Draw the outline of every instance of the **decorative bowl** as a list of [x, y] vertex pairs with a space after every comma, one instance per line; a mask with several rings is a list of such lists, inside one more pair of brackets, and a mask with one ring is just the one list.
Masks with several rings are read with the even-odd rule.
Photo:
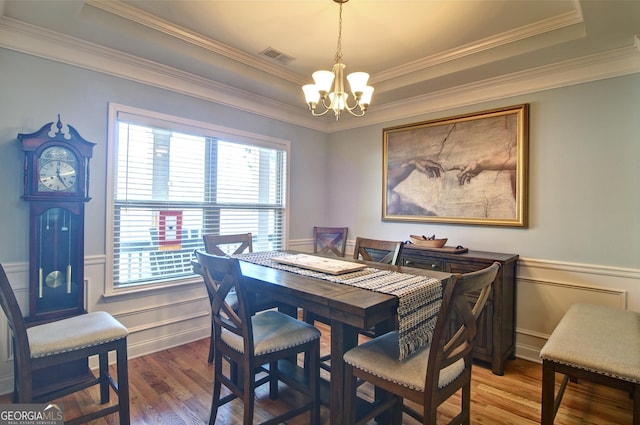
[[449, 238], [444, 238], [436, 239], [435, 237], [429, 238], [424, 236], [414, 235], [410, 235], [412, 243], [420, 247], [439, 248], [443, 247], [447, 242]]

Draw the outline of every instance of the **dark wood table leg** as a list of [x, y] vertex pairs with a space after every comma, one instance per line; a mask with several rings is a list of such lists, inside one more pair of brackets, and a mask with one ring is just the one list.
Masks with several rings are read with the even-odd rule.
[[344, 370], [343, 354], [350, 349], [357, 345], [358, 333], [356, 329], [348, 325], [335, 320], [331, 320], [331, 367], [330, 390], [330, 425], [340, 425], [344, 423], [344, 383], [345, 379]]

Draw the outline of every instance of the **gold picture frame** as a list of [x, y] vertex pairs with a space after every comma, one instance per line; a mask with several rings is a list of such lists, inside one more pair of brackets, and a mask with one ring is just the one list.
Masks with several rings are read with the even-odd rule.
[[521, 104], [513, 106], [383, 129], [383, 195], [382, 220], [390, 221], [428, 222], [499, 226], [527, 227], [528, 127], [529, 104]]

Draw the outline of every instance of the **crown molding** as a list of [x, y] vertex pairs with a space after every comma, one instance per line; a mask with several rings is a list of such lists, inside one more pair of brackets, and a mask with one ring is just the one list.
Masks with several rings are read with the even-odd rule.
[[525, 26], [468, 44], [459, 48], [447, 51], [379, 72], [372, 76], [372, 83], [395, 79], [411, 73], [418, 72], [448, 62], [474, 55], [512, 43], [527, 39], [553, 31], [563, 29], [574, 25], [583, 23], [583, 18], [579, 5], [574, 11]]
[[3, 16], [0, 20], [0, 47], [129, 80], [216, 103], [247, 112], [320, 131], [326, 133], [328, 124], [324, 121], [315, 119], [302, 108], [298, 108], [260, 96], [217, 82], [131, 55], [8, 18]]
[[[419, 115], [428, 114], [521, 95], [604, 79], [616, 77], [640, 72], [640, 53], [636, 47], [629, 46], [579, 58], [488, 79], [448, 89], [417, 96], [396, 102], [392, 102], [382, 105], [376, 105], [367, 111], [367, 125], [382, 123]], [[363, 126], [352, 121], [340, 121], [340, 131]]]
[[163, 65], [5, 17], [0, 19], [0, 47], [129, 80], [212, 102], [254, 114], [326, 133], [330, 133], [378, 124], [524, 94], [640, 72], [640, 55], [637, 36], [631, 41], [630, 46], [484, 80], [387, 104], [377, 105], [368, 110], [365, 118], [345, 119], [337, 122], [333, 119], [312, 117], [306, 110], [263, 97]]
[[268, 60], [244, 52], [170, 22], [149, 14], [120, 1], [114, 0], [86, 0], [85, 4], [139, 24], [167, 35], [228, 58], [298, 85], [306, 83], [304, 77], [286, 68]]

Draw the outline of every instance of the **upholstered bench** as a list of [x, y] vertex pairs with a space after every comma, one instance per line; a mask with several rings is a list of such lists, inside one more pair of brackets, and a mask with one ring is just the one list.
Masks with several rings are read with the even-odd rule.
[[[542, 392], [542, 412], [541, 425], [552, 425], [569, 378], [576, 379], [583, 379], [627, 391], [633, 398], [633, 425], [640, 425], [640, 313], [607, 307], [587, 304], [574, 304], [567, 311], [540, 352], [543, 363]], [[555, 396], [555, 372], [565, 374], [557, 396]]]

